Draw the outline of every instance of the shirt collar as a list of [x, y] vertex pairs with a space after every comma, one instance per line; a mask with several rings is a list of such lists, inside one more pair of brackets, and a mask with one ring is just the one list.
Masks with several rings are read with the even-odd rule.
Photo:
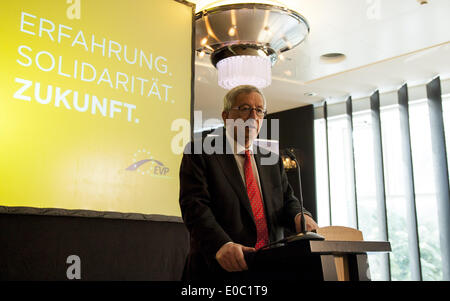
[[226, 138], [233, 149], [234, 154], [245, 155], [245, 151], [248, 150], [252, 155], [254, 152], [253, 148], [254, 146], [253, 142], [247, 150], [245, 147], [245, 146], [239, 143], [233, 139], [231, 135], [225, 127], [225, 132]]

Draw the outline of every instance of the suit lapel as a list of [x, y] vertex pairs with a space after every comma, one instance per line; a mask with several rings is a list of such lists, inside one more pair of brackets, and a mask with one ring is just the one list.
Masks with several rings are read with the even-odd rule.
[[231, 147], [223, 134], [223, 137], [218, 137], [215, 139], [224, 139], [223, 143], [224, 149], [224, 154], [214, 154], [214, 156], [217, 160], [221, 166], [226, 178], [237, 195], [241, 203], [249, 214], [254, 223], [254, 219], [252, 210], [245, 186], [240, 175], [236, 160], [233, 153], [230, 153]]
[[[225, 151], [225, 154], [213, 154], [220, 164], [225, 175], [231, 186], [237, 195], [241, 203], [249, 214], [256, 228], [256, 225], [245, 185], [242, 180], [237, 164], [236, 160], [233, 154], [227, 154]], [[273, 222], [272, 217], [268, 212], [273, 212], [272, 195], [272, 186], [271, 173], [272, 165], [261, 165], [261, 156], [257, 150], [254, 154], [255, 160], [257, 166], [262, 195], [265, 208], [268, 230], [270, 234]], [[224, 136], [223, 146], [231, 151], [231, 147]]]
[[241, 203], [254, 221], [252, 210], [250, 203], [245, 186], [244, 186], [234, 155], [230, 154], [224, 154], [222, 155], [215, 155], [220, 164], [225, 175], [231, 186], [237, 195]]
[[270, 165], [261, 165], [261, 155], [255, 152], [254, 156], [258, 171], [260, 183], [264, 200], [265, 201], [270, 199], [272, 182], [270, 178]]

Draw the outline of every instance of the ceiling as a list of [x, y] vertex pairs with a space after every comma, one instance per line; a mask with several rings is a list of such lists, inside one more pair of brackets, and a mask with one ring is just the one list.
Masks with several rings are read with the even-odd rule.
[[[308, 21], [311, 29], [308, 37], [302, 44], [283, 54], [285, 59], [276, 63], [272, 70], [272, 84], [263, 90], [267, 100], [267, 110], [271, 113], [311, 104], [321, 103], [325, 99], [336, 101], [343, 100], [349, 95], [355, 98], [366, 96], [377, 90], [383, 91], [397, 88], [405, 83], [412, 84], [429, 80], [438, 74], [447, 78], [450, 74], [450, 0], [428, 0], [428, 4], [420, 5], [417, 0], [281, 0], [287, 7], [301, 13]], [[196, 117], [194, 132], [221, 124], [222, 100], [227, 91], [217, 85], [217, 71], [210, 62], [208, 55], [202, 58], [197, 56], [195, 66], [195, 95], [194, 110], [202, 112]], [[345, 60], [335, 63], [324, 61], [319, 57], [324, 54], [337, 52], [345, 54]], [[204, 7], [205, 0], [191, 0], [198, 3], [197, 9]]]

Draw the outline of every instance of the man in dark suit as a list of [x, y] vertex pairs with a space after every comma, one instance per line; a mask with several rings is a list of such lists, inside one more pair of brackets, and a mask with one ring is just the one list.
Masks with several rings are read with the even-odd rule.
[[[253, 152], [253, 141], [259, 134], [266, 111], [266, 104], [264, 96], [260, 90], [252, 86], [238, 86], [228, 92], [224, 99], [224, 108], [222, 115], [225, 125], [225, 134], [212, 137], [211, 146], [217, 152], [213, 153], [204, 149], [199, 154], [194, 153], [193, 141], [187, 145], [180, 169], [180, 205], [183, 219], [190, 233], [191, 244], [184, 275], [186, 279], [200, 279], [229, 278], [231, 272], [240, 272], [249, 269], [243, 256], [247, 252], [253, 252], [269, 243], [282, 239], [286, 228], [293, 232], [300, 232], [301, 207], [298, 200], [294, 195], [284, 170], [281, 158], [277, 157], [275, 164], [264, 164], [264, 156], [258, 148]], [[306, 210], [305, 220], [308, 231], [316, 229], [317, 225]], [[203, 145], [209, 144], [204, 141]]]

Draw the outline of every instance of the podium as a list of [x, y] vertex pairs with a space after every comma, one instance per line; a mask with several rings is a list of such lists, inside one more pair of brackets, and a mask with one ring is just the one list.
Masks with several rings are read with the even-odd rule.
[[245, 254], [245, 258], [248, 266], [247, 277], [253, 280], [291, 280], [342, 281], [371, 281], [367, 252], [387, 252], [391, 251], [390, 243], [383, 241], [363, 241], [361, 232], [355, 229], [335, 226], [334, 227], [318, 228], [317, 233], [325, 237], [325, 240], [299, 240], [290, 242], [286, 244]]

